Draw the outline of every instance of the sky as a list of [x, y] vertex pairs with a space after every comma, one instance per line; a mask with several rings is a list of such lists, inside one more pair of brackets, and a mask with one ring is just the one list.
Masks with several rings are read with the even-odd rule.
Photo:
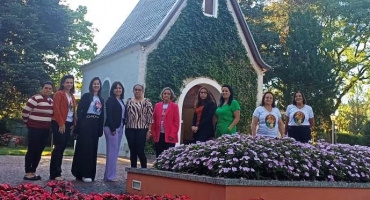
[[67, 4], [73, 9], [75, 9], [80, 5], [87, 6], [87, 14], [85, 15], [85, 19], [93, 23], [93, 27], [98, 29], [100, 31], [95, 33], [94, 41], [97, 45], [98, 48], [97, 53], [99, 53], [109, 41], [136, 5], [139, 0], [67, 0]]

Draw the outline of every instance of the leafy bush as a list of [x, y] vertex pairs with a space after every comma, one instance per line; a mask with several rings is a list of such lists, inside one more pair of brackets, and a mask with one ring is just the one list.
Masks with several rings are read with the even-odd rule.
[[14, 187], [8, 184], [0, 184], [0, 193], [1, 199], [10, 199], [14, 200], [27, 199], [67, 199], [90, 200], [95, 199], [108, 200], [191, 200], [188, 197], [180, 195], [153, 195], [143, 196], [123, 194], [109, 194], [111, 193], [97, 194], [94, 193], [90, 194], [84, 194], [79, 192], [73, 188], [71, 182], [67, 182], [49, 181], [45, 187], [35, 184], [27, 183]]
[[164, 151], [154, 163], [154, 167], [161, 170], [212, 176], [213, 177], [238, 178], [247, 179], [268, 180], [272, 179], [279, 180], [302, 180], [364, 182], [370, 182], [370, 148], [362, 146], [351, 146], [347, 144], [338, 144], [332, 145], [323, 141], [319, 141], [314, 145], [297, 142], [291, 138], [276, 139], [263, 137], [258, 137], [254, 138], [250, 136], [242, 134], [237, 134], [233, 135], [225, 135], [215, 140], [189, 145], [183, 145]]
[[8, 133], [3, 133], [5, 134], [0, 135], [0, 146], [8, 146], [9, 142], [13, 137], [12, 135]]
[[337, 137], [337, 143], [347, 144], [354, 145], [365, 145], [365, 139], [362, 135], [358, 135], [345, 133], [336, 133]]
[[155, 145], [153, 140], [152, 138], [146, 141], [146, 142], [144, 151], [146, 155], [155, 155]]

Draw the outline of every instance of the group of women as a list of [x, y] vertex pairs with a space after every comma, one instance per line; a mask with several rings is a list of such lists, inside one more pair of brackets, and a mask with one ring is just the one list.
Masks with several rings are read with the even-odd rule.
[[[292, 104], [288, 106], [286, 110], [285, 123], [283, 123], [282, 116], [279, 109], [276, 106], [274, 94], [270, 92], [264, 93], [261, 103], [253, 112], [251, 127], [251, 132], [253, 136], [262, 136], [276, 138], [287, 136], [291, 137], [300, 142], [307, 143], [311, 138], [311, 128], [314, 124], [314, 116], [312, 108], [306, 104], [306, 99], [301, 91], [294, 92]], [[222, 88], [220, 103], [217, 107], [210, 97], [209, 92], [205, 87], [200, 88], [198, 95], [191, 129], [193, 133], [193, 140], [203, 142], [222, 135], [225, 134], [232, 134], [236, 132], [236, 125], [240, 119], [240, 107], [237, 101], [233, 99], [234, 93], [232, 88], [228, 85], [224, 85]], [[216, 131], [212, 128], [216, 126]]]
[[[133, 88], [134, 97], [124, 102], [124, 88], [121, 82], [114, 82], [110, 90], [109, 96], [105, 103], [101, 95], [101, 80], [97, 77], [93, 78], [89, 85], [89, 92], [82, 95], [77, 107], [74, 95], [74, 76], [66, 75], [61, 80], [60, 87], [54, 96], [53, 114], [51, 119], [54, 147], [52, 154], [50, 166], [50, 180], [64, 180], [61, 168], [64, 151], [71, 135], [76, 137], [75, 151], [71, 170], [76, 179], [86, 182], [94, 181], [96, 173], [97, 154], [99, 137], [104, 133], [106, 140], [106, 164], [104, 176], [104, 181], [116, 181], [116, 166], [122, 137], [125, 132], [130, 152], [131, 167], [136, 168], [138, 157], [142, 168], [147, 168], [147, 159], [144, 152], [146, 140], [153, 138], [157, 157], [165, 150], [174, 146], [179, 141], [178, 134], [180, 123], [179, 106], [173, 102], [176, 97], [173, 90], [167, 86], [160, 93], [161, 102], [156, 103], [154, 107], [150, 101], [144, 97], [144, 85], [136, 84]], [[305, 143], [310, 139], [314, 118], [312, 108], [307, 105], [303, 93], [298, 91], [294, 95], [292, 105], [287, 106], [285, 125], [284, 125], [280, 111], [276, 108], [274, 95], [270, 92], [266, 92], [263, 96], [261, 105], [254, 110], [251, 127], [252, 134], [275, 138], [279, 137], [279, 131], [282, 136], [287, 135]], [[214, 102], [209, 91], [206, 87], [201, 87], [198, 92], [191, 128], [193, 135], [194, 142], [204, 142], [223, 135], [236, 133], [236, 126], [240, 119], [240, 105], [234, 98], [234, 92], [231, 86], [223, 84], [219, 106]], [[31, 180], [35, 170], [29, 170], [26, 165], [26, 178]]]
[[268, 92], [264, 93], [261, 104], [257, 107], [253, 113], [251, 128], [252, 135], [258, 135], [275, 138], [287, 136], [294, 138], [295, 140], [303, 143], [307, 143], [311, 138], [311, 127], [314, 126], [314, 116], [313, 112], [312, 107], [306, 104], [306, 100], [303, 93], [300, 91], [296, 91], [293, 96], [292, 104], [287, 107], [285, 115], [285, 125], [284, 125], [280, 111], [276, 107], [275, 98], [272, 92]]

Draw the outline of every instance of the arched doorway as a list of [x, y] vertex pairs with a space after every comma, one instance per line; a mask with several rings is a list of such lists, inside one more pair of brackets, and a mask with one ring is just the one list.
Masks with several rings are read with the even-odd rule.
[[180, 110], [181, 123], [180, 128], [178, 135], [180, 139], [180, 143], [189, 143], [192, 139], [191, 125], [194, 112], [194, 103], [197, 97], [198, 90], [202, 87], [206, 87], [209, 91], [211, 96], [218, 105], [221, 91], [221, 86], [215, 81], [211, 79], [207, 78], [199, 78], [194, 80], [193, 80], [186, 85], [181, 94], [178, 102]]

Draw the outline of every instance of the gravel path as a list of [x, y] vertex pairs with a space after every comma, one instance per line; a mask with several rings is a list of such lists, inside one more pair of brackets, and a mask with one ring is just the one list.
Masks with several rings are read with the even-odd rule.
[[[62, 174], [66, 179], [67, 181], [71, 181], [74, 186], [74, 188], [83, 193], [102, 193], [106, 192], [118, 194], [126, 192], [125, 188], [126, 184], [126, 176], [125, 167], [129, 166], [129, 160], [124, 158], [119, 158], [117, 165], [117, 182], [106, 182], [102, 180], [103, 178], [105, 167], [105, 156], [99, 156], [98, 159], [96, 179], [93, 183], [85, 183], [81, 181], [77, 181], [70, 172], [71, 168], [72, 161], [72, 157], [65, 156], [63, 161], [62, 170]], [[37, 169], [36, 173], [42, 177], [42, 180], [36, 181], [27, 181], [23, 180], [24, 172], [24, 156], [0, 156], [0, 183], [8, 183], [12, 185], [17, 185], [28, 182], [45, 186], [48, 181], [49, 174], [49, 170], [50, 156], [43, 156]], [[148, 163], [148, 168], [152, 165]]]

